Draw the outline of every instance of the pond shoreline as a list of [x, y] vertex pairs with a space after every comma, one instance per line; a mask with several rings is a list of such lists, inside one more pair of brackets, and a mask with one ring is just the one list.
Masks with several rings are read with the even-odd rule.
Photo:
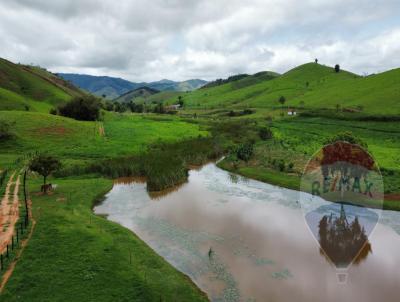
[[[215, 164], [220, 168], [229, 172], [235, 173], [246, 177], [252, 179], [265, 183], [297, 191], [301, 191], [300, 188], [300, 177], [296, 175], [291, 175], [268, 169], [263, 170], [255, 168], [241, 168], [235, 169], [227, 160], [223, 160]], [[396, 198], [399, 198], [400, 194], [385, 194], [385, 198], [382, 209], [385, 210], [400, 211], [400, 200]], [[375, 204], [371, 200], [371, 204], [365, 207], [372, 208], [381, 208], [380, 206]], [[390, 198], [390, 196], [395, 196], [395, 198]]]
[[[208, 294], [200, 288], [198, 284], [197, 284], [186, 274], [175, 267], [166, 259], [158, 253], [139, 236], [132, 230], [128, 228], [117, 222], [115, 222], [109, 219], [108, 214], [99, 214], [95, 212], [95, 207], [99, 205], [105, 201], [107, 197], [107, 194], [111, 192], [115, 184], [118, 184], [118, 180], [120, 179], [124, 180], [121, 182], [124, 183], [129, 179], [133, 179], [137, 182], [146, 182], [146, 177], [122, 177], [113, 180], [113, 184], [110, 189], [97, 195], [92, 204], [91, 208], [92, 214], [111, 223], [115, 224], [119, 227], [129, 232], [134, 237], [144, 245], [154, 254], [159, 256], [169, 265], [177, 272], [183, 276], [198, 292], [200, 296], [204, 297], [208, 301], [210, 301]], [[175, 190], [175, 187], [179, 188], [183, 184], [179, 184], [174, 187], [166, 189], [162, 191], [149, 192], [148, 191], [149, 195], [154, 194], [161, 194], [165, 191]]]

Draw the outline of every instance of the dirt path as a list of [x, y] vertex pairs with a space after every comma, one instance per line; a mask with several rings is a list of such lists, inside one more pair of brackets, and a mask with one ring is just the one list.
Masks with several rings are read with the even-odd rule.
[[14, 190], [12, 196], [12, 201], [10, 194], [11, 187], [13, 183], [15, 171], [11, 176], [6, 186], [5, 193], [0, 205], [0, 253], [3, 253], [6, 248], [7, 244], [11, 243], [11, 239], [14, 234], [15, 229], [15, 225], [19, 217], [19, 201], [18, 194], [20, 183], [20, 176], [18, 176], [15, 182]]
[[27, 238], [21, 241], [21, 247], [18, 251], [16, 256], [14, 260], [9, 266], [7, 270], [3, 275], [0, 285], [0, 295], [4, 289], [4, 288], [12, 274], [19, 259], [22, 253], [27, 245], [29, 241], [32, 236], [36, 223], [31, 214], [32, 213], [31, 208], [31, 201], [28, 201], [29, 213], [30, 220], [32, 224], [32, 228], [31, 226], [30, 232]]

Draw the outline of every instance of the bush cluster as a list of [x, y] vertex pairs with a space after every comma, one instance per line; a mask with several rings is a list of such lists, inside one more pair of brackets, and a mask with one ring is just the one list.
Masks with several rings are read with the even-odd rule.
[[69, 102], [58, 107], [58, 111], [60, 115], [78, 120], [89, 121], [94, 121], [99, 119], [101, 104], [99, 100], [93, 96], [87, 95], [88, 96], [74, 98]]

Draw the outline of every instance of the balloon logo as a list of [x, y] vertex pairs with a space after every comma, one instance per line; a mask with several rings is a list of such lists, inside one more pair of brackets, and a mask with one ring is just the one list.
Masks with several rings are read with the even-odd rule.
[[337, 269], [339, 282], [346, 282], [348, 268], [353, 264], [359, 264], [373, 251], [368, 239], [377, 223], [381, 214], [384, 197], [383, 182], [381, 174], [375, 160], [365, 149], [358, 145], [342, 141], [339, 141], [325, 146], [312, 156], [305, 169], [301, 181], [300, 204], [307, 224], [320, 247], [320, 253]]

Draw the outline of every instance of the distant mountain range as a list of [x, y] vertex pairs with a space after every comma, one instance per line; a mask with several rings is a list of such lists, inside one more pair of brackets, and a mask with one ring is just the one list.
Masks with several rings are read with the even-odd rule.
[[191, 91], [201, 87], [208, 82], [200, 79], [195, 79], [179, 82], [168, 80], [166, 79], [154, 82], [142, 82], [140, 83], [132, 82], [119, 78], [104, 76], [96, 76], [80, 74], [64, 73], [57, 73], [58, 76], [70, 82], [76, 86], [100, 97], [104, 96], [108, 99], [114, 99], [128, 92], [142, 87], [146, 87], [161, 91]]

